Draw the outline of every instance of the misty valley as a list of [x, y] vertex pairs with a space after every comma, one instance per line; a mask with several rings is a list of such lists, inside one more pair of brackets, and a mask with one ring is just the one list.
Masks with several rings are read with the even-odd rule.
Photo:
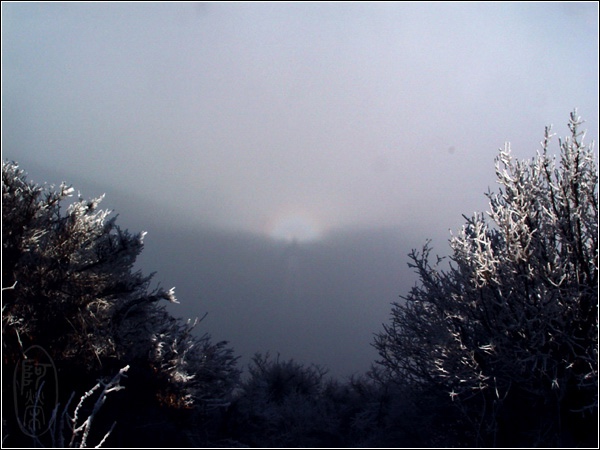
[[[580, 118], [573, 111], [569, 124], [572, 136], [560, 142], [561, 162], [547, 156], [551, 130], [546, 129], [542, 152], [526, 163], [513, 159], [508, 145], [494, 160], [500, 190], [488, 193], [490, 212], [465, 217], [465, 226], [449, 240], [450, 256], [433, 256], [431, 240], [408, 253], [408, 266], [418, 279], [399, 275], [407, 236], [394, 229], [333, 231], [302, 240], [220, 230], [212, 228], [177, 229], [160, 220], [154, 224], [161, 243], [149, 247], [141, 259], [146, 232], [132, 232], [117, 225], [117, 216], [99, 207], [102, 199], [74, 198], [71, 185], [36, 185], [16, 163], [3, 160], [3, 394], [3, 440], [11, 446], [87, 446], [91, 441], [111, 446], [210, 447], [377, 447], [590, 445], [597, 437], [597, 337], [598, 231], [597, 170], [591, 146], [583, 146]], [[180, 291], [165, 288], [143, 272], [144, 265], [160, 265], [162, 276], [179, 283]], [[177, 300], [181, 293], [193, 301]], [[381, 318], [391, 306], [388, 320]]]

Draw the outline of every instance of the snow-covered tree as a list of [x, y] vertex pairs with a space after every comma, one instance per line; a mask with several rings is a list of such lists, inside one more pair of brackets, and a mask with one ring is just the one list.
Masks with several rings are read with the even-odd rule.
[[397, 379], [418, 386], [438, 386], [471, 422], [475, 444], [533, 445], [586, 444], [597, 432], [598, 346], [598, 176], [593, 145], [584, 145], [580, 119], [574, 111], [569, 122], [570, 136], [560, 142], [559, 164], [549, 153], [551, 130], [546, 128], [541, 152], [530, 160], [521, 161], [513, 158], [508, 144], [496, 159], [496, 172], [500, 190], [488, 193], [490, 212], [467, 217], [462, 232], [450, 239], [451, 255], [449, 265], [442, 265], [440, 258], [430, 263], [430, 247], [427, 243], [421, 252], [413, 251], [410, 256], [420, 281], [401, 302], [394, 303], [390, 321], [376, 337], [374, 344], [381, 358], [379, 362]]
[[[2, 327], [5, 380], [3, 391], [11, 396], [12, 369], [30, 345], [42, 345], [58, 366], [60, 382], [89, 388], [89, 381], [130, 364], [129, 379], [144, 380], [144, 388], [150, 387], [159, 403], [169, 407], [188, 408], [196, 404], [205, 409], [225, 402], [237, 379], [236, 359], [226, 342], [212, 343], [208, 335], [198, 336], [192, 332], [195, 323], [186, 323], [171, 316], [165, 309], [165, 302], [176, 302], [174, 289], [150, 288], [151, 277], [134, 270], [134, 264], [143, 247], [144, 233], [132, 234], [120, 228], [108, 211], [97, 208], [102, 198], [90, 200], [70, 198], [74, 189], [64, 184], [58, 187], [41, 186], [27, 180], [25, 172], [14, 162], [3, 161], [2, 170]], [[128, 386], [127, 392], [134, 390], [134, 386]]]

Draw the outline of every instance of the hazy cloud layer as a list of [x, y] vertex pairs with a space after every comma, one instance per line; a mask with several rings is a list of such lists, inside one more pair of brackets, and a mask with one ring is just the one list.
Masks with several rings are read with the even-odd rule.
[[174, 315], [186, 317], [207, 315], [198, 330], [209, 333], [217, 340], [229, 340], [244, 366], [255, 352], [280, 353], [283, 359], [293, 358], [304, 363], [315, 363], [327, 367], [333, 376], [347, 376], [365, 371], [378, 356], [371, 346], [373, 335], [388, 318], [392, 302], [397, 301], [399, 292], [406, 292], [415, 280], [403, 261], [410, 245], [400, 233], [383, 230], [332, 236], [311, 244], [277, 243], [258, 236], [203, 230], [188, 235], [178, 230], [166, 230], [157, 233], [161, 241], [149, 239], [142, 262], [145, 267], [150, 267], [153, 260], [162, 259], [159, 278], [175, 285], [183, 304], [169, 308]]
[[[449, 231], [462, 225], [461, 214], [486, 208], [483, 192], [494, 186], [493, 159], [498, 148], [510, 140], [517, 156], [530, 158], [539, 147], [545, 125], [554, 124], [556, 133], [564, 136], [569, 112], [576, 107], [587, 122], [589, 140], [598, 138], [598, 7], [596, 3], [366, 3], [206, 3], [2, 3], [2, 157], [20, 161], [25, 169], [56, 182], [65, 179], [92, 190], [85, 196], [112, 190], [117, 198], [109, 199], [128, 225], [151, 231], [144, 266], [166, 284], [186, 284], [178, 291], [204, 302], [214, 323], [223, 324], [222, 338], [238, 339], [259, 350], [275, 349], [258, 335], [276, 320], [287, 320], [287, 338], [270, 331], [272, 342], [298, 341], [306, 329], [306, 349], [318, 349], [333, 330], [350, 327], [371, 303], [376, 311], [389, 308], [390, 293], [402, 287], [391, 280], [408, 279], [404, 253], [430, 236], [437, 239], [441, 253]], [[273, 238], [317, 239], [295, 248], [301, 253], [287, 261], [283, 255], [289, 248]], [[300, 302], [276, 307], [268, 302], [284, 301], [287, 283], [298, 287]], [[388, 256], [390, 234], [402, 237], [399, 261]], [[353, 236], [342, 243], [330, 244], [341, 229]], [[354, 345], [347, 329], [338, 347]], [[241, 336], [242, 322], [246, 325], [255, 342]], [[294, 268], [295, 277], [279, 271], [287, 264]], [[270, 322], [259, 313], [268, 310], [275, 314]], [[383, 283], [380, 291], [366, 292], [377, 283]], [[375, 271], [361, 265], [371, 260]], [[379, 311], [368, 319], [381, 321]], [[230, 330], [223, 315], [230, 314]]]
[[200, 222], [260, 232], [277, 211], [290, 205], [309, 209], [324, 228], [346, 225], [410, 224], [471, 210], [492, 179], [491, 162], [497, 148], [510, 139], [520, 154], [529, 155], [536, 150], [545, 124], [564, 125], [569, 111], [577, 105], [597, 135], [597, 4], [280, 4], [3, 4], [3, 132], [5, 156], [32, 159], [167, 202]]

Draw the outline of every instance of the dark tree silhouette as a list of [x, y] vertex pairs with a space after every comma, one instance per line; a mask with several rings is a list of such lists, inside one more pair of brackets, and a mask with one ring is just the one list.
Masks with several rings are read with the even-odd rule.
[[[208, 335], [198, 336], [191, 332], [196, 324], [175, 319], [167, 312], [163, 303], [176, 301], [174, 290], [150, 289], [151, 278], [132, 268], [142, 249], [144, 233], [132, 234], [116, 226], [116, 217], [109, 218], [110, 212], [98, 208], [99, 200], [69, 199], [74, 189], [64, 184], [57, 188], [38, 185], [26, 180], [26, 174], [15, 163], [2, 161], [2, 272], [3, 294], [2, 302], [3, 370], [3, 392], [12, 398], [12, 371], [28, 347], [35, 344], [44, 347], [58, 367], [60, 385], [81, 394], [95, 384], [98, 375], [113, 376], [125, 365], [131, 365], [125, 385], [130, 399], [172, 409], [199, 408], [206, 411], [225, 403], [237, 380], [236, 360], [226, 342], [212, 343]], [[9, 407], [3, 417], [10, 418]]]
[[597, 428], [598, 262], [598, 177], [593, 146], [584, 146], [581, 122], [574, 111], [569, 118], [570, 137], [560, 141], [560, 160], [558, 167], [547, 151], [551, 138], [550, 128], [546, 129], [541, 151], [530, 162], [512, 159], [508, 145], [497, 157], [496, 170], [500, 190], [488, 193], [490, 212], [469, 217], [461, 232], [450, 240], [452, 255], [448, 266], [430, 262], [430, 248], [427, 243], [421, 252], [413, 251], [410, 256], [420, 281], [401, 302], [394, 303], [390, 321], [376, 337], [374, 344], [381, 358], [379, 362], [397, 380], [443, 391], [471, 425], [472, 445], [596, 445]]

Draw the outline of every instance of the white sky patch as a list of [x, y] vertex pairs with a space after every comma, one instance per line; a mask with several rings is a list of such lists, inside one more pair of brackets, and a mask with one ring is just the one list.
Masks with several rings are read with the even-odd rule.
[[565, 135], [569, 111], [576, 107], [585, 122], [588, 142], [598, 137], [598, 7], [592, 3], [316, 3], [210, 3], [200, 7], [190, 3], [30, 3], [2, 2], [2, 149], [4, 158], [15, 160], [31, 171], [29, 162], [61, 171], [60, 179], [75, 180], [75, 176], [165, 205], [178, 221], [256, 233], [263, 232], [265, 216], [281, 205], [306, 205], [326, 228], [409, 226], [426, 236], [462, 223], [462, 213], [482, 209], [482, 194], [495, 185], [493, 159], [507, 140], [519, 157], [528, 158], [536, 153], [545, 125], [554, 124], [557, 135]]

